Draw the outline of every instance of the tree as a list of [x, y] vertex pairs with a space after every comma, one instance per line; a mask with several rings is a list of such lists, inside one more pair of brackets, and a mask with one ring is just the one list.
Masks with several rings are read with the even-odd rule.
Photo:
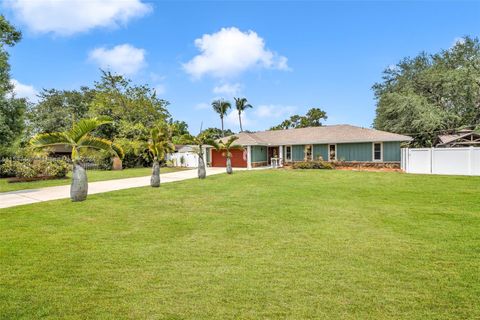
[[278, 125], [269, 129], [272, 130], [282, 130], [294, 128], [298, 128], [315, 127], [322, 126], [321, 120], [326, 120], [327, 116], [326, 112], [318, 108], [312, 108], [307, 111], [305, 116], [294, 115], [284, 121]]
[[151, 130], [151, 137], [148, 144], [148, 148], [153, 157], [153, 161], [151, 181], [151, 187], [160, 187], [160, 166], [159, 161], [165, 158], [166, 153], [172, 152], [175, 150], [175, 146], [171, 142], [171, 131], [167, 123], [157, 127], [156, 127]]
[[234, 98], [237, 111], [238, 111], [240, 128], [240, 132], [244, 132], [243, 131], [241, 116], [242, 112], [249, 108], [253, 108], [254, 107], [250, 104], [248, 104], [248, 102], [246, 98]]
[[234, 132], [229, 129], [227, 129], [222, 132], [222, 130], [218, 128], [207, 128], [201, 133], [204, 135], [209, 139], [212, 140], [217, 140], [223, 137], [223, 133], [225, 133], [225, 136], [229, 136], [234, 134]]
[[88, 192], [88, 182], [86, 172], [82, 165], [81, 156], [82, 151], [87, 149], [102, 150], [106, 151], [119, 158], [123, 158], [123, 149], [108, 140], [92, 136], [90, 133], [99, 127], [103, 125], [111, 123], [111, 120], [103, 118], [82, 119], [74, 124], [70, 130], [63, 132], [58, 132], [38, 134], [31, 139], [30, 143], [34, 149], [43, 149], [59, 145], [67, 146], [72, 149], [71, 156], [73, 163], [73, 174], [70, 192], [70, 197], [72, 201], [82, 201], [86, 199]]
[[226, 140], [220, 141], [216, 147], [217, 150], [222, 151], [223, 151], [222, 155], [227, 158], [226, 159], [226, 170], [227, 174], [232, 174], [233, 172], [231, 162], [231, 157], [232, 155], [230, 150], [233, 149], [240, 149], [241, 147], [240, 145], [236, 145], [232, 144], [239, 138], [236, 136], [231, 136]]
[[198, 168], [197, 170], [199, 179], [205, 179], [206, 175], [205, 161], [204, 156], [204, 150], [205, 146], [212, 146], [217, 149], [218, 145], [215, 140], [210, 138], [206, 133], [201, 131], [197, 136], [191, 138], [190, 143], [194, 145], [193, 151], [198, 157]]
[[374, 84], [373, 88], [376, 100], [376, 115], [373, 125], [376, 129], [409, 135], [414, 138], [412, 145], [420, 147], [429, 147], [433, 145], [438, 135], [442, 133], [453, 133], [458, 129], [466, 127], [474, 127], [480, 125], [480, 43], [478, 38], [465, 37], [462, 41], [458, 41], [453, 47], [435, 54], [428, 54], [424, 52], [413, 58], [405, 58], [395, 65], [384, 70], [381, 82]]
[[226, 101], [222, 99], [218, 99], [220, 100], [215, 100], [212, 102], [212, 106], [215, 112], [219, 114], [221, 121], [222, 137], [226, 136], [225, 135], [224, 126], [224, 118], [231, 106], [230, 102]]
[[172, 131], [172, 142], [175, 144], [187, 144], [188, 142], [191, 138], [191, 134], [190, 134], [188, 129], [188, 125], [185, 121], [181, 121], [170, 119], [169, 123], [171, 131]]
[[17, 30], [0, 14], [0, 138], [0, 156], [12, 153], [12, 146], [17, 145], [21, 138], [22, 133], [24, 130], [24, 117], [27, 107], [27, 101], [24, 99], [19, 99], [15, 98], [13, 85], [10, 78], [10, 66], [8, 61], [9, 57], [6, 47], [11, 47], [20, 41], [22, 36], [20, 31]]

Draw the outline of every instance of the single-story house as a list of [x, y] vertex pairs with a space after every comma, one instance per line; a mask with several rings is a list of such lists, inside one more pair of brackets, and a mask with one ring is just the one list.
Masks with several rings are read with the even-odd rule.
[[470, 147], [468, 146], [479, 147], [480, 145], [480, 133], [472, 130], [461, 130], [455, 134], [443, 135], [439, 135], [437, 140], [436, 147], [444, 147], [442, 148], [451, 147]]
[[[280, 165], [294, 162], [316, 160], [358, 162], [401, 162], [401, 143], [411, 141], [412, 137], [377, 130], [349, 125], [330, 125], [328, 126], [312, 127], [296, 129], [263, 131], [252, 133], [242, 132], [235, 135], [240, 138], [234, 142], [243, 148], [232, 150], [232, 166], [250, 168], [254, 167], [269, 166], [274, 162], [278, 161]], [[222, 152], [208, 147], [207, 156], [207, 162], [214, 167], [222, 167], [226, 165], [226, 160]]]

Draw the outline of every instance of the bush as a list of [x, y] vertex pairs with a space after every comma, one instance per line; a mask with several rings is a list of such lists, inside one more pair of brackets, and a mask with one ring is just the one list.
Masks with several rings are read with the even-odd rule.
[[334, 169], [334, 167], [332, 163], [325, 161], [306, 161], [302, 162], [297, 162], [293, 163], [293, 169]]
[[27, 178], [44, 177], [49, 177], [64, 178], [68, 173], [70, 166], [67, 161], [60, 159], [17, 160], [6, 159], [2, 165], [0, 165], [0, 175], [7, 177]]

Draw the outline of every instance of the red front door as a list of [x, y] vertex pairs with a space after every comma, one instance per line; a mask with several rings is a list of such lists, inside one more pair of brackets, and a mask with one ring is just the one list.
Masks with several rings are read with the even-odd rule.
[[[247, 151], [243, 149], [235, 149], [231, 150], [232, 155], [231, 159], [232, 167], [243, 167], [241, 168], [247, 167]], [[212, 150], [212, 155], [211, 159], [212, 159], [211, 163], [212, 167], [225, 167], [226, 165], [226, 158], [222, 155], [224, 151], [222, 151]]]

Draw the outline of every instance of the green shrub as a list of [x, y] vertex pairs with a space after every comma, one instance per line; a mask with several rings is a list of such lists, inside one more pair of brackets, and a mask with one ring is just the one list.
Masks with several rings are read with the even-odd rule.
[[70, 166], [67, 161], [59, 159], [41, 159], [29, 161], [23, 160], [16, 160], [6, 159], [2, 165], [0, 165], [0, 175], [8, 177], [26, 178], [43, 177], [51, 177], [62, 178], [66, 176], [69, 170]]
[[334, 169], [334, 167], [332, 163], [325, 161], [306, 161], [302, 162], [295, 162], [292, 167], [295, 169]]

